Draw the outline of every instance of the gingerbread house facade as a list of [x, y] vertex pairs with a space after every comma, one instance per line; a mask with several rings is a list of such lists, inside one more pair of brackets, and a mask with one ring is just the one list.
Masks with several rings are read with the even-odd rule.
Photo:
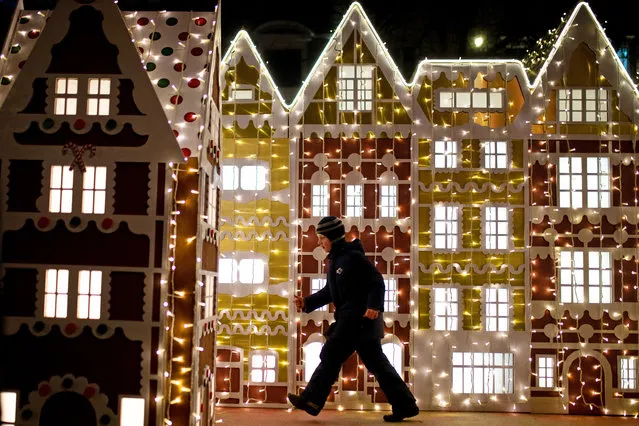
[[[325, 256], [317, 246], [313, 229], [323, 215], [342, 216], [349, 238], [361, 238], [367, 255], [383, 275], [386, 282], [384, 351], [416, 395], [421, 410], [475, 410], [636, 415], [632, 406], [637, 390], [637, 303], [634, 238], [637, 210], [635, 173], [637, 91], [589, 6], [582, 2], [575, 8], [534, 81], [519, 60], [423, 60], [409, 81], [404, 79], [359, 3], [352, 3], [294, 99], [286, 104], [247, 33], [240, 32], [222, 60], [223, 182], [231, 192], [222, 194], [221, 292], [218, 361], [218, 397], [221, 404], [283, 405], [285, 393], [302, 389], [317, 364], [325, 329], [332, 320], [331, 307], [308, 314], [295, 313], [291, 294], [308, 295], [324, 286]], [[369, 409], [386, 407], [384, 395], [355, 355], [344, 366], [328, 407]]]
[[3, 347], [12, 348], [4, 355], [2, 380], [2, 424], [125, 424], [129, 425], [182, 424], [211, 424], [213, 417], [213, 311], [216, 281], [217, 249], [213, 233], [217, 221], [216, 196], [219, 185], [219, 85], [214, 82], [219, 74], [219, 27], [216, 13], [121, 12], [113, 1], [60, 1], [54, 11], [16, 11], [6, 47], [1, 94], [1, 198]]

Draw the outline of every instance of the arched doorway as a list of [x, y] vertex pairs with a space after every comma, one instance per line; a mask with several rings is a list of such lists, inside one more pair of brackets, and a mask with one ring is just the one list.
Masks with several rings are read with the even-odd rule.
[[96, 412], [90, 402], [83, 396], [75, 392], [69, 391], [63, 391], [55, 394], [48, 398], [42, 408], [40, 416], [39, 426], [57, 426], [61, 425], [70, 426], [97, 426]]
[[605, 414], [603, 410], [605, 406], [605, 385], [606, 383], [604, 369], [600, 361], [594, 356], [583, 356], [575, 358], [569, 368], [568, 381], [568, 390], [569, 402], [568, 406], [570, 414], [593, 415], [601, 415]]

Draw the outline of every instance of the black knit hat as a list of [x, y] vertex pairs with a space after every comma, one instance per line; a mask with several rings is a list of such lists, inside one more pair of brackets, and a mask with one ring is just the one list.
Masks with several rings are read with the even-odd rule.
[[341, 220], [334, 216], [328, 216], [321, 219], [316, 229], [316, 233], [324, 236], [329, 239], [332, 243], [345, 238], [345, 228]]

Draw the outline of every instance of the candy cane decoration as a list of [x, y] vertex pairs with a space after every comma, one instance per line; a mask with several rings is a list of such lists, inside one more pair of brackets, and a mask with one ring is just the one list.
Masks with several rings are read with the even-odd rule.
[[76, 166], [82, 173], [86, 172], [86, 169], [83, 157], [85, 151], [89, 150], [89, 159], [95, 155], [96, 148], [90, 144], [79, 146], [71, 142], [69, 142], [63, 146], [62, 155], [66, 155], [67, 151], [69, 150], [73, 151], [74, 158], [68, 170], [73, 170]]

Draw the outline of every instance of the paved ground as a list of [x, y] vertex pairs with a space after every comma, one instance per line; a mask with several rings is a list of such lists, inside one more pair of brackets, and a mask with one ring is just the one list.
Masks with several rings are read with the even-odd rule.
[[[403, 422], [408, 426], [426, 425], [449, 426], [496, 426], [501, 425], [534, 426], [562, 426], [569, 425], [592, 426], [635, 426], [639, 424], [639, 420], [632, 418], [592, 416], [583, 416], [495, 413], [468, 413], [434, 412], [422, 411], [418, 416]], [[382, 421], [382, 415], [390, 412], [360, 411], [350, 411], [324, 410], [315, 418], [299, 410], [289, 411], [284, 409], [268, 408], [241, 408], [215, 407], [216, 418], [219, 424], [237, 426], [251, 426], [328, 425], [333, 426], [346, 425], [390, 425]]]

